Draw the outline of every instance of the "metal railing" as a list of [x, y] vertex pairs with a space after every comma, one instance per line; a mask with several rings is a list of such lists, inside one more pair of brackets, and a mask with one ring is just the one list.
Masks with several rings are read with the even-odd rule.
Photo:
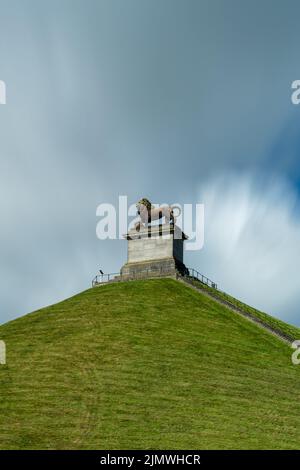
[[[92, 281], [92, 287], [99, 285], [109, 282], [114, 281], [141, 279], [149, 277], [158, 277], [169, 276], [174, 275], [174, 271], [170, 271], [170, 269], [166, 268], [159, 267], [157, 268], [152, 268], [141, 270], [128, 274], [115, 273], [103, 274], [96, 275]], [[217, 284], [213, 281], [193, 268], [186, 268], [185, 272], [181, 273], [180, 275], [191, 280], [196, 280], [212, 288], [217, 289]]]
[[174, 271], [169, 270], [171, 269], [160, 267], [155, 268], [151, 268], [140, 270], [126, 274], [122, 275], [121, 273], [113, 273], [96, 275], [92, 281], [92, 287], [99, 285], [109, 282], [114, 281], [126, 281], [131, 280], [142, 279], [152, 277], [161, 277], [174, 275]]
[[193, 268], [187, 268], [188, 272], [189, 273], [185, 274], [185, 277], [188, 277], [197, 280], [211, 288], [218, 289], [217, 284], [213, 281]]
[[111, 273], [107, 274], [102, 274], [96, 275], [92, 281], [92, 285], [93, 287], [100, 284], [106, 283], [113, 280], [118, 276], [120, 276], [120, 273]]

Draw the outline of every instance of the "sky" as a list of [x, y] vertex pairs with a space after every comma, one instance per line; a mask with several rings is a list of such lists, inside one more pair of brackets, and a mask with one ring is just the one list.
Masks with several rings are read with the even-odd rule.
[[99, 267], [106, 272], [117, 272], [126, 260], [126, 240], [99, 240], [96, 236], [96, 207], [102, 203], [117, 204], [119, 195], [126, 195], [130, 205], [145, 196], [158, 203], [203, 203], [205, 207], [205, 241], [202, 250], [185, 252], [185, 263], [216, 281], [221, 289], [283, 320], [300, 326], [300, 277], [298, 273], [300, 258], [300, 220], [299, 201], [300, 179], [300, 108], [291, 103], [291, 83], [300, 78], [299, 46], [300, 42], [299, 1], [242, 0], [0, 0], [0, 79], [7, 84], [7, 104], [0, 106], [0, 324], [89, 288]]

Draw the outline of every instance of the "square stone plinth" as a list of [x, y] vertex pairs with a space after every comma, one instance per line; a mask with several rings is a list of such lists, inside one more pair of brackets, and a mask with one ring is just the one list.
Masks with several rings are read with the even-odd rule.
[[127, 263], [122, 267], [121, 272], [122, 277], [136, 278], [151, 275], [175, 275], [177, 271], [183, 273], [186, 269], [183, 262], [183, 244], [187, 237], [179, 227], [167, 224], [154, 226], [142, 227], [138, 232], [132, 228], [124, 237], [128, 240], [128, 252]]

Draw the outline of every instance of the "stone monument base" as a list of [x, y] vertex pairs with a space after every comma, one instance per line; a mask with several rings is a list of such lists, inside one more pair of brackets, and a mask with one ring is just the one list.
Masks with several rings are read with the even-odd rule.
[[124, 236], [128, 241], [128, 257], [127, 261], [121, 269], [120, 275], [120, 279], [124, 280], [139, 279], [148, 277], [175, 276], [179, 273], [183, 275], [187, 273], [187, 269], [183, 262], [183, 242], [188, 237], [176, 226], [165, 224], [156, 226], [144, 227], [139, 231], [131, 230]]
[[173, 258], [164, 258], [166, 259], [161, 259], [139, 262], [130, 263], [126, 263], [121, 269], [120, 276], [122, 280], [140, 279], [148, 277], [175, 276], [174, 277], [178, 274], [185, 274], [186, 268], [184, 264], [178, 261]]

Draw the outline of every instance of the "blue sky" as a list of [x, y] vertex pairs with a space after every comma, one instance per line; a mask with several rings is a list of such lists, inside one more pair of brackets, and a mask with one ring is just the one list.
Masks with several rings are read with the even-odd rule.
[[206, 210], [204, 248], [197, 253], [187, 252], [186, 262], [218, 282], [223, 289], [268, 312], [299, 325], [300, 280], [298, 275], [300, 234], [299, 193], [300, 108], [291, 104], [291, 82], [300, 78], [299, 52], [300, 34], [298, 22], [300, 5], [298, 1], [168, 0], [42, 0], [0, 0], [0, 78], [7, 84], [7, 104], [0, 107], [0, 210], [2, 222], [0, 236], [0, 323], [88, 288], [99, 265], [107, 272], [117, 272], [126, 259], [126, 241], [98, 241], [95, 235], [97, 205], [102, 202], [116, 203], [119, 194], [127, 194], [131, 204], [144, 195], [156, 202], [204, 202]]

